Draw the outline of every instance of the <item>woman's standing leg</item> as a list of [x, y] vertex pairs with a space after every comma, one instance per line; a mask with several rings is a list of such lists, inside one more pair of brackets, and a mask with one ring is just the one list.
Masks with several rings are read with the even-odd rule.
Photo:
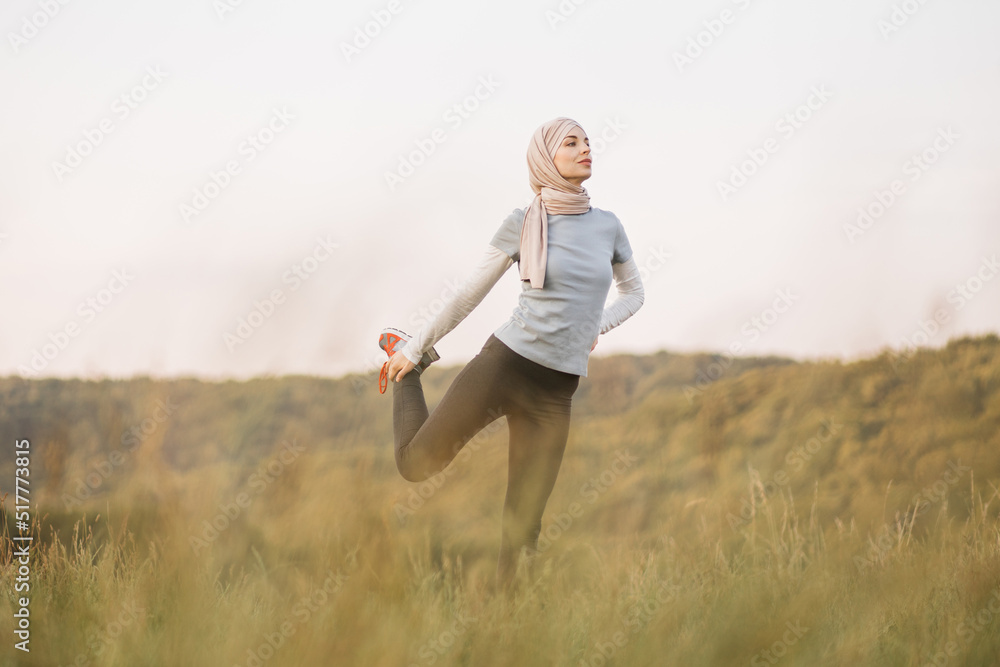
[[398, 470], [404, 478], [410, 481], [422, 481], [445, 468], [454, 458], [465, 444], [482, 429], [504, 414], [505, 390], [508, 383], [504, 378], [505, 369], [497, 346], [503, 346], [500, 341], [491, 336], [482, 349], [458, 374], [433, 412], [429, 414], [418, 372], [410, 372], [397, 383], [393, 382], [393, 405], [395, 456]]
[[523, 550], [530, 560], [536, 553], [543, 512], [556, 480], [568, 438], [572, 396], [579, 384], [579, 376], [558, 372], [518, 357], [522, 377], [512, 397], [508, 418], [510, 437], [507, 491], [503, 511], [501, 545], [497, 569], [497, 586], [510, 590], [515, 581], [519, 556]]

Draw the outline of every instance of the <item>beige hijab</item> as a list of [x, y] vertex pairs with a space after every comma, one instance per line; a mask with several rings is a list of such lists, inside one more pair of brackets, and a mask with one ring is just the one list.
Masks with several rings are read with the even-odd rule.
[[540, 126], [535, 132], [528, 147], [527, 158], [531, 188], [536, 194], [525, 214], [520, 239], [520, 276], [522, 280], [529, 280], [532, 288], [543, 288], [547, 254], [547, 214], [581, 214], [590, 210], [589, 196], [585, 188], [570, 183], [561, 176], [553, 161], [554, 156], [564, 138], [579, 124], [567, 117], [559, 117]]

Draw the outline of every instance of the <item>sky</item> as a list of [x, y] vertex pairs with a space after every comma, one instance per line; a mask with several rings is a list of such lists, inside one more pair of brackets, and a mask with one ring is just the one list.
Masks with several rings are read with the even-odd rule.
[[[615, 212], [625, 227], [644, 281], [645, 303], [633, 317], [601, 338], [592, 356], [663, 351], [848, 360], [1000, 330], [1000, 40], [1000, 5], [983, 0], [799, 3], [750, 0], [686, 3], [591, 0], [485, 2], [189, 0], [164, 3], [10, 0], [0, 10], [0, 88], [4, 93], [0, 140], [0, 374], [27, 377], [163, 377], [246, 378], [264, 375], [374, 373], [385, 359], [376, 342], [383, 326], [414, 332], [452, 297], [508, 213], [531, 202], [525, 155], [534, 128], [559, 115], [578, 120], [592, 140], [593, 176], [584, 183], [594, 206]], [[512, 313], [520, 289], [515, 265], [466, 319], [435, 345], [445, 364], [467, 362]]]

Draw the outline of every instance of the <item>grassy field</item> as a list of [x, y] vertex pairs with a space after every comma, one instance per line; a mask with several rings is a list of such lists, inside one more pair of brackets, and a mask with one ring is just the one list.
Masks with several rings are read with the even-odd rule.
[[[848, 364], [667, 354], [595, 358], [578, 392], [567, 454], [545, 516], [534, 574], [512, 600], [492, 592], [504, 491], [507, 429], [502, 419], [486, 430], [442, 476], [422, 485], [401, 480], [392, 461], [390, 398], [377, 394], [375, 376], [266, 378], [244, 383], [137, 379], [113, 382], [0, 380], [0, 424], [9, 444], [0, 457], [5, 535], [17, 534], [13, 521], [14, 439], [31, 441], [30, 654], [15, 649], [18, 562], [7, 538], [0, 559], [3, 598], [1, 663], [15, 665], [228, 666], [319, 665], [569, 665], [999, 665], [1000, 651], [1000, 339], [988, 336], [950, 341], [946, 348], [900, 356], [887, 353]], [[434, 367], [424, 382], [432, 406], [459, 369]]]

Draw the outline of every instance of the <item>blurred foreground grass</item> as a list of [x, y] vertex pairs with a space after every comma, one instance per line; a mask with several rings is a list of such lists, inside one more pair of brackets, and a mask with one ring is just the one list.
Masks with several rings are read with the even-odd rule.
[[[241, 383], [136, 380], [100, 383], [2, 380], [4, 433], [32, 441], [33, 536], [31, 559], [31, 653], [13, 650], [16, 562], [5, 540], [0, 568], [4, 665], [388, 665], [998, 665], [1000, 655], [1000, 341], [991, 335], [900, 358], [887, 355], [850, 364], [774, 362], [733, 365], [711, 384], [695, 380], [720, 358], [665, 355], [595, 359], [574, 404], [574, 420], [567, 454], [545, 516], [534, 580], [511, 602], [492, 593], [505, 484], [506, 426], [500, 420], [435, 482], [417, 486], [398, 478], [392, 458], [390, 399], [374, 391], [374, 378], [283, 378]], [[433, 406], [457, 369], [427, 374], [427, 396]], [[0, 490], [12, 490], [13, 452], [2, 452]]]

